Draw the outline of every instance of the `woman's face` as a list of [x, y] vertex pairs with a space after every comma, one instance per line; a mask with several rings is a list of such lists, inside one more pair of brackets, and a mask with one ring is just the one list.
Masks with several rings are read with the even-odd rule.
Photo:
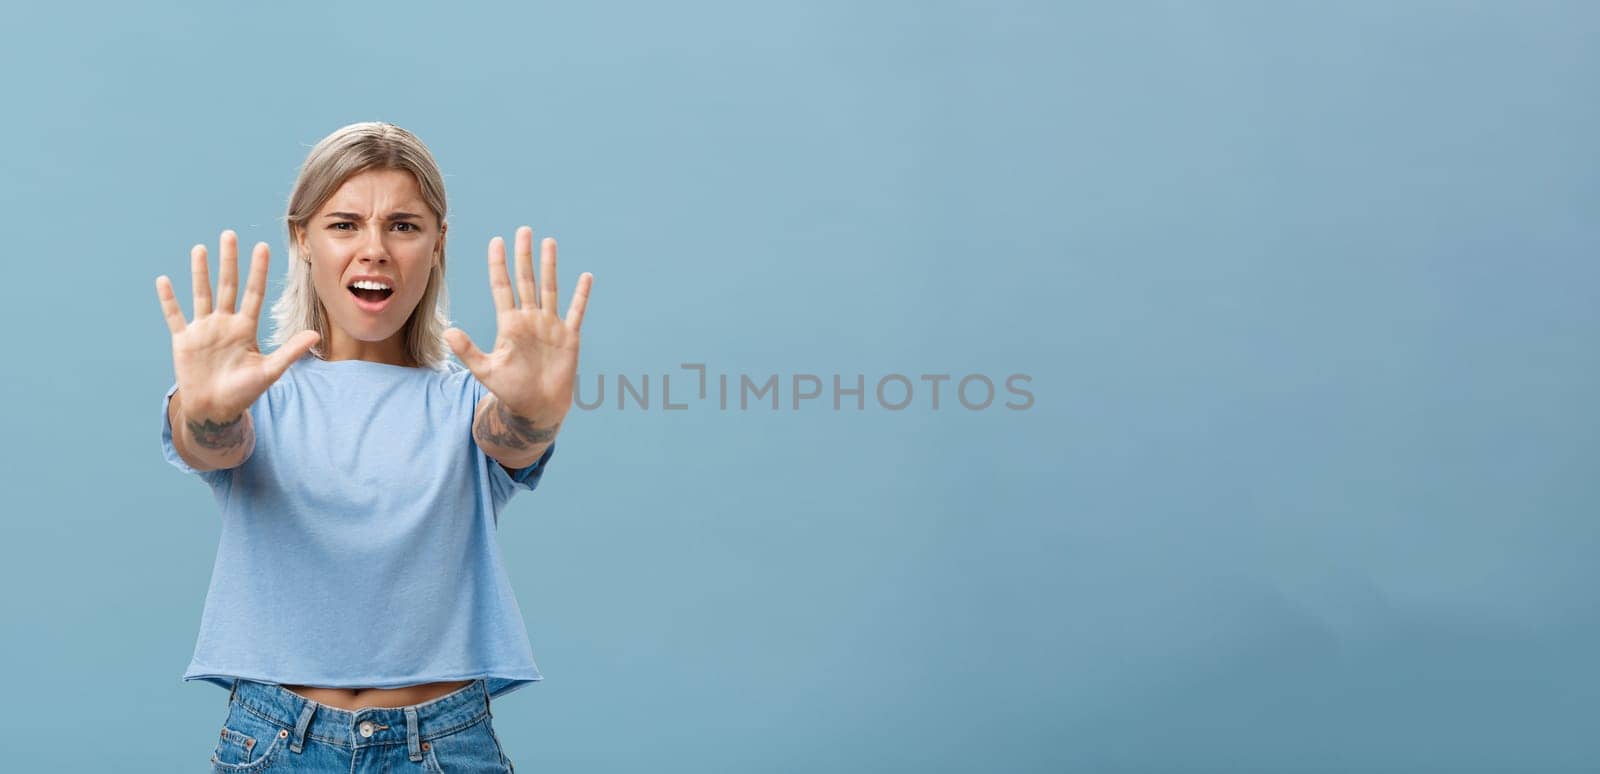
[[311, 257], [313, 284], [331, 323], [331, 341], [323, 342], [324, 351], [332, 358], [396, 355], [404, 351], [404, 328], [426, 289], [429, 278], [442, 253], [445, 229], [424, 201], [414, 175], [404, 170], [385, 169], [362, 172], [347, 179], [305, 226], [300, 245], [301, 255]]

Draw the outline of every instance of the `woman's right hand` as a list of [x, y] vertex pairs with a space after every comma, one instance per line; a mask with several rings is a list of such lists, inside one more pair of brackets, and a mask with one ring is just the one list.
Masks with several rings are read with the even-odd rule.
[[317, 331], [303, 330], [270, 355], [262, 355], [257, 339], [258, 322], [268, 273], [269, 247], [264, 243], [255, 244], [242, 306], [235, 312], [234, 307], [237, 290], [237, 235], [228, 229], [220, 237], [220, 272], [214, 309], [205, 246], [197, 243], [191, 251], [191, 271], [193, 280], [194, 320], [186, 323], [167, 275], [156, 278], [156, 289], [172, 338], [173, 362], [184, 415], [190, 419], [228, 422], [240, 416], [257, 398], [320, 339]]

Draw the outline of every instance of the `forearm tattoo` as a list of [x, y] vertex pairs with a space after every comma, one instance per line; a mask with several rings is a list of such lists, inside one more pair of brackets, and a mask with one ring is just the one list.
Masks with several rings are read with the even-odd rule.
[[231, 420], [224, 422], [205, 420], [186, 419], [186, 426], [197, 445], [210, 451], [221, 452], [238, 448], [246, 442], [247, 436], [243, 422], [244, 415], [242, 411], [238, 416]]
[[516, 414], [497, 398], [491, 395], [494, 405], [483, 413], [477, 429], [481, 441], [509, 450], [526, 450], [552, 441], [561, 423], [557, 422], [547, 427], [538, 427], [533, 419]]

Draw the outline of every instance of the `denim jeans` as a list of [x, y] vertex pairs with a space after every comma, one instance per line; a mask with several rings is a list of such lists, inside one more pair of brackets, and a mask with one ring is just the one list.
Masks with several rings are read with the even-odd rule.
[[506, 774], [516, 771], [494, 732], [486, 685], [482, 678], [438, 699], [419, 704], [388, 708], [369, 707], [351, 711], [321, 704], [274, 684], [238, 679], [229, 695], [228, 712], [211, 759], [213, 772], [339, 772], [343, 774], [391, 774], [409, 772], [440, 774]]

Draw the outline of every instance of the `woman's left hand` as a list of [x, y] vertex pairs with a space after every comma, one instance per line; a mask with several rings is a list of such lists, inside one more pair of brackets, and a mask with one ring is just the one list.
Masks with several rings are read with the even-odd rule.
[[475, 346], [466, 333], [458, 328], [448, 329], [444, 335], [448, 345], [466, 367], [513, 413], [543, 424], [562, 419], [572, 403], [578, 361], [581, 326], [593, 278], [587, 271], [580, 276], [564, 321], [557, 315], [556, 242], [547, 236], [542, 242], [540, 275], [536, 284], [532, 266], [532, 229], [522, 225], [515, 234], [516, 287], [521, 307], [513, 296], [512, 283], [507, 270], [503, 238], [492, 238], [488, 250], [489, 279], [497, 316], [497, 335], [492, 351], [486, 354]]

